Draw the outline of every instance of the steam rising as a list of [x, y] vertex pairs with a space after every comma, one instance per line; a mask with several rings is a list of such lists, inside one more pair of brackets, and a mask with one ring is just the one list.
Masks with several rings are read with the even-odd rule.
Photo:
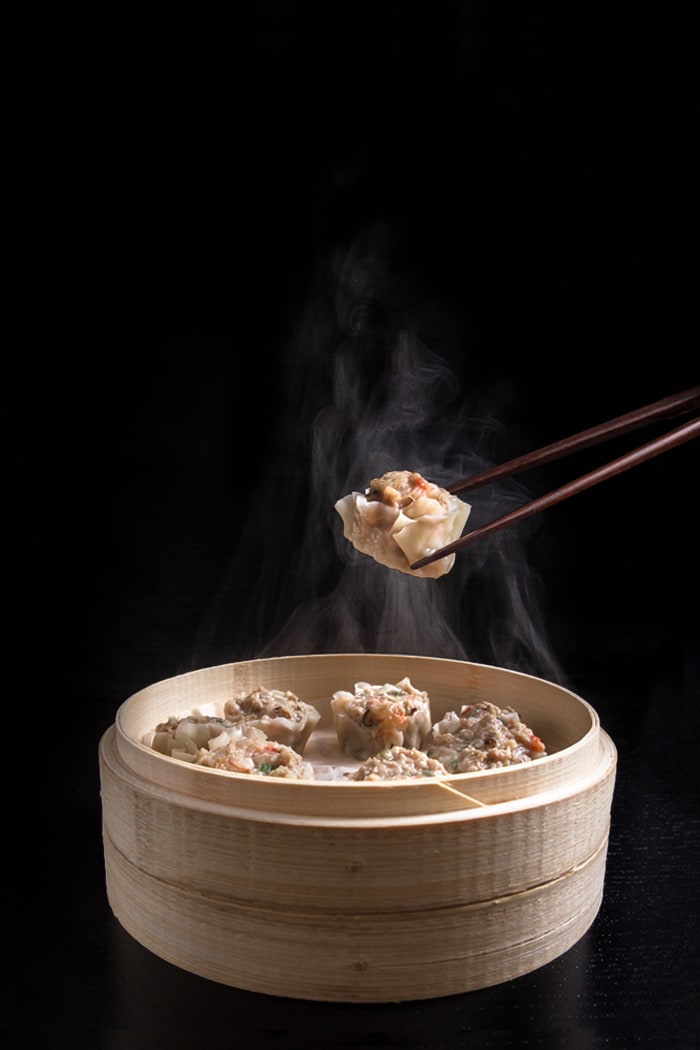
[[[355, 550], [343, 536], [342, 522], [334, 507], [336, 500], [354, 490], [365, 491], [370, 479], [392, 469], [410, 469], [443, 486], [490, 465], [489, 452], [503, 433], [497, 402], [485, 413], [475, 397], [468, 397], [449, 362], [424, 344], [419, 336], [422, 320], [388, 262], [392, 240], [386, 229], [374, 229], [320, 271], [294, 345], [288, 354], [285, 378], [286, 417], [275, 421], [276, 441], [251, 503], [251, 514], [230, 574], [201, 633], [197, 658], [201, 664], [254, 657], [327, 652], [390, 652], [474, 660], [557, 678], [559, 670], [543, 636], [538, 598], [538, 581], [528, 569], [522, 543], [535, 525], [506, 529], [458, 553], [453, 570], [438, 580], [421, 579], [385, 568]], [[467, 528], [474, 529], [529, 498], [513, 480], [463, 496], [473, 507]], [[258, 566], [257, 581], [242, 595], [238, 581], [250, 579], [250, 565]]]

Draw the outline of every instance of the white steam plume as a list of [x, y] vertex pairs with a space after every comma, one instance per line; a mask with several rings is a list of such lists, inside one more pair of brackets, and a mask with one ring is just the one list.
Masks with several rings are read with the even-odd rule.
[[[540, 608], [539, 581], [528, 568], [522, 544], [535, 525], [506, 529], [458, 553], [453, 570], [437, 580], [416, 578], [384, 567], [354, 550], [344, 537], [335, 501], [352, 490], [365, 490], [370, 479], [392, 469], [413, 469], [442, 486], [485, 468], [504, 433], [498, 418], [508, 400], [506, 388], [486, 410], [475, 395], [467, 397], [452, 366], [420, 340], [421, 317], [388, 262], [391, 246], [390, 230], [374, 228], [321, 271], [288, 361], [285, 385], [287, 416], [276, 423], [279, 438], [251, 501], [251, 516], [231, 573], [200, 636], [199, 662], [318, 652], [389, 652], [471, 659], [558, 678], [559, 670], [547, 643]], [[467, 527], [475, 528], [519, 504], [528, 494], [511, 480], [464, 497], [474, 506]], [[236, 593], [237, 579], [249, 579], [251, 562], [258, 566], [258, 579], [247, 595]]]

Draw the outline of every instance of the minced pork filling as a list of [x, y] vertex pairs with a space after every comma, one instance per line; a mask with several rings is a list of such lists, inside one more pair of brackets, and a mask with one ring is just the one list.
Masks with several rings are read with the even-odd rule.
[[546, 755], [545, 745], [523, 721], [512, 707], [499, 707], [489, 702], [483, 701], [473, 705], [464, 705], [459, 712], [448, 712], [442, 720], [433, 726], [430, 740], [426, 748], [428, 756], [441, 762], [450, 773], [464, 773], [528, 762]]

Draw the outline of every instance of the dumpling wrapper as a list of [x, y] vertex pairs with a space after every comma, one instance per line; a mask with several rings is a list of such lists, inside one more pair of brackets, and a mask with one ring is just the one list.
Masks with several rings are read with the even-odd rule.
[[[195, 762], [202, 752], [228, 743], [232, 740], [239, 740], [257, 730], [243, 726], [238, 726], [225, 719], [193, 714], [177, 718], [173, 717], [157, 726], [152, 734], [147, 734], [143, 742], [160, 753], [182, 761]], [[149, 745], [147, 737], [152, 737]]]
[[358, 551], [369, 556], [382, 565], [414, 576], [438, 578], [451, 570], [455, 560], [454, 553], [416, 570], [410, 569], [413, 563], [459, 538], [469, 515], [471, 506], [446, 490], [428, 481], [415, 471], [391, 471], [372, 481], [365, 493], [353, 492], [337, 501], [335, 507], [343, 522], [344, 535]]
[[232, 723], [224, 719], [204, 715], [190, 714], [178, 718], [172, 717], [156, 726], [148, 743], [154, 750], [171, 757], [182, 757], [187, 755], [191, 761], [200, 748], [208, 746], [211, 740], [232, 726]]

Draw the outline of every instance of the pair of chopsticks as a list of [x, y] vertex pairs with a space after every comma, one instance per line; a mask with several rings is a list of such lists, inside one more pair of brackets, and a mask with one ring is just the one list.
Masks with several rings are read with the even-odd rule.
[[[700, 386], [696, 386], [665, 398], [527, 454], [481, 472], [462, 481], [446, 486], [447, 490], [453, 494], [472, 490], [487, 483], [515, 475], [527, 469], [542, 465], [660, 420], [689, 413], [700, 408]], [[700, 435], [700, 418], [694, 418], [671, 431], [516, 509], [420, 559], [410, 566], [415, 570], [459, 550], [477, 540], [535, 514], [671, 449], [679, 446]]]

